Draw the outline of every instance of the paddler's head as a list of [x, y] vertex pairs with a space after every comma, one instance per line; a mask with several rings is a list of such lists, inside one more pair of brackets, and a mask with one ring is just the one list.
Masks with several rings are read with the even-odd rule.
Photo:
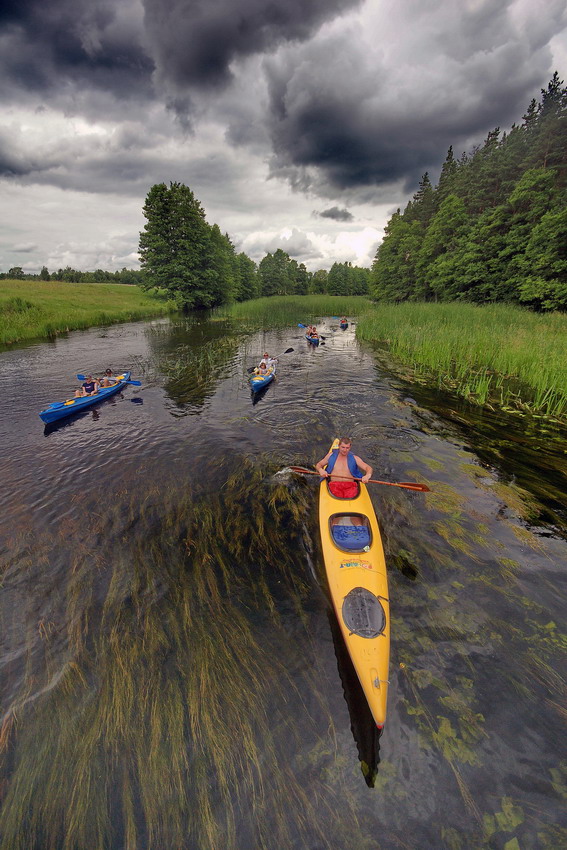
[[339, 442], [339, 450], [340, 454], [346, 455], [349, 451], [352, 444], [352, 440], [348, 437], [342, 437]]

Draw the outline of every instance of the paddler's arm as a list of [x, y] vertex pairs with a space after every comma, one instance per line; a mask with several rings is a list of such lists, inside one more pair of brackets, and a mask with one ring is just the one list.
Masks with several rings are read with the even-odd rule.
[[317, 463], [315, 468], [319, 474], [323, 477], [330, 477], [326, 470], [324, 468], [327, 464], [329, 460], [331, 455], [331, 451], [329, 451], [325, 457]]
[[373, 470], [372, 467], [363, 461], [359, 457], [355, 455], [354, 458], [356, 463], [358, 467], [364, 471], [364, 476], [360, 479], [363, 483], [367, 483], [370, 478], [371, 478]]

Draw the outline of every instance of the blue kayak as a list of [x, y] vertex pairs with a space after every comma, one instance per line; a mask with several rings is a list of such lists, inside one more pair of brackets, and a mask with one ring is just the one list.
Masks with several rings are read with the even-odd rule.
[[112, 379], [117, 382], [108, 388], [100, 388], [95, 395], [80, 397], [69, 399], [63, 402], [54, 402], [38, 414], [44, 423], [51, 423], [95, 405], [113, 395], [122, 389], [127, 385], [131, 373], [127, 371]]
[[305, 335], [306, 340], [312, 345], [314, 346], [318, 346], [320, 341], [318, 337], [314, 338], [307, 335]]
[[257, 392], [269, 385], [273, 380], [275, 376], [276, 370], [276, 366], [274, 365], [269, 373], [265, 375], [253, 374], [250, 378], [250, 384], [252, 392]]

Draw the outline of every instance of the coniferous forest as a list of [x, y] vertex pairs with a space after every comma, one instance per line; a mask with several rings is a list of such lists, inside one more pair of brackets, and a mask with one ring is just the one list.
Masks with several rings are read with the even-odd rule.
[[463, 300], [478, 303], [503, 302], [527, 306], [537, 310], [565, 310], [567, 306], [567, 91], [556, 72], [538, 101], [532, 100], [520, 124], [503, 134], [497, 128], [490, 132], [482, 146], [456, 159], [450, 146], [436, 187], [425, 173], [418, 189], [402, 214], [398, 209], [388, 223], [384, 239], [377, 251], [371, 274], [371, 295], [380, 301], [448, 301]]

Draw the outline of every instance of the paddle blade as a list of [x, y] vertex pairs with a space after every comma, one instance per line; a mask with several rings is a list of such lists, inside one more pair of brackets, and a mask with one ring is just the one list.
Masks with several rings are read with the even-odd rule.
[[86, 376], [81, 374], [77, 374], [76, 376], [78, 380], [82, 381], [86, 380]]
[[295, 350], [293, 348], [289, 348], [284, 352], [282, 353], [286, 354], [291, 353]]
[[299, 324], [297, 326], [301, 328], [306, 328], [307, 326], [301, 323], [297, 323]]

